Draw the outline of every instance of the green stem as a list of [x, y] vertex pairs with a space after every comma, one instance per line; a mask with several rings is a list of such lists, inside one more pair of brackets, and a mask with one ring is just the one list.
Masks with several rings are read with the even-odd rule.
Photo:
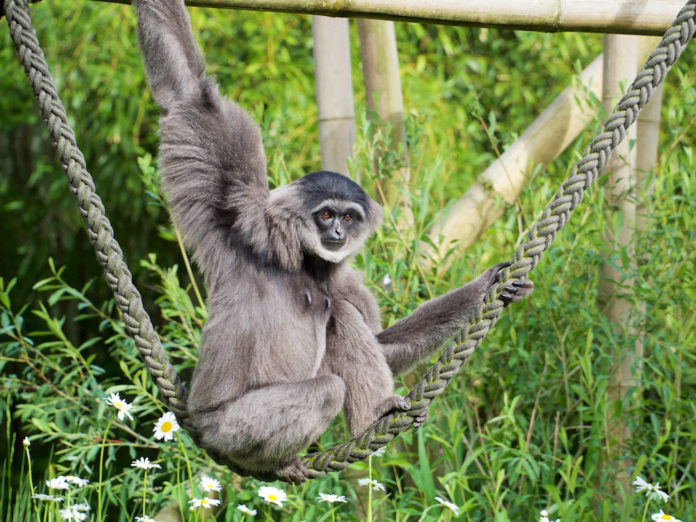
[[648, 496], [648, 500], [645, 506], [642, 518], [641, 520], [644, 522], [646, 521], [647, 514], [649, 505], [650, 505], [650, 499]]
[[371, 485], [372, 479], [372, 457], [371, 454], [368, 458], [368, 476], [369, 480], [368, 485], [368, 509], [367, 518], [368, 522], [372, 522], [372, 483]]
[[143, 486], [143, 497], [142, 502], [143, 508], [142, 512], [143, 514], [143, 518], [145, 518], [146, 514], [146, 493], [147, 479], [148, 469], [145, 469], [144, 473]]
[[36, 500], [34, 497], [34, 489], [32, 476], [31, 469], [31, 459], [29, 450], [29, 446], [24, 446], [28, 464], [28, 479], [30, 487], [31, 497], [33, 506], [36, 513], [36, 519], [40, 521], [40, 517]]
[[177, 466], [176, 470], [177, 484], [177, 491], [179, 511], [180, 516], [181, 520], [185, 520], [184, 512], [185, 506], [183, 497], [182, 493], [181, 472], [181, 458], [177, 458]]
[[175, 434], [178, 444], [180, 450], [184, 457], [186, 465], [189, 481], [193, 484], [193, 476], [190, 462], [185, 448], [181, 439], [178, 434]]
[[97, 515], [96, 520], [99, 522], [102, 520], [102, 505], [101, 496], [102, 488], [103, 466], [103, 462], [104, 454], [108, 433], [113, 422], [117, 414], [114, 414], [109, 421], [105, 430], [101, 443], [99, 466], [99, 477], [98, 492], [98, 502]]

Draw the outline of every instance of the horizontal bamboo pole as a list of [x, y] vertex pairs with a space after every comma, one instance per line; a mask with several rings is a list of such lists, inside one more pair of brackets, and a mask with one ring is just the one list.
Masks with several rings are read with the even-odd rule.
[[[681, 0], [487, 0], [483, 3], [479, 0], [186, 0], [186, 4], [193, 6], [314, 14], [327, 16], [369, 18], [441, 24], [506, 28], [549, 32], [568, 31], [632, 34], [662, 35], [686, 1]], [[94, 0], [115, 3], [130, 3], [130, 0]]]

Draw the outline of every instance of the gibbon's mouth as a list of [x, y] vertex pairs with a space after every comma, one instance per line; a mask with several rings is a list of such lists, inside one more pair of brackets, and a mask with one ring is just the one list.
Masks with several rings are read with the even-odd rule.
[[345, 242], [345, 240], [338, 240], [324, 239], [326, 240], [322, 240], [322, 243], [325, 248], [329, 250], [334, 251], [338, 250], [344, 246]]

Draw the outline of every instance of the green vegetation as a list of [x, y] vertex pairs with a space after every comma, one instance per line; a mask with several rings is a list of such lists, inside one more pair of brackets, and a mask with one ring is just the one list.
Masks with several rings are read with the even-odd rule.
[[[222, 499], [215, 520], [238, 520], [244, 515], [238, 504], [257, 510], [256, 519], [297, 520], [538, 520], [544, 508], [551, 520], [645, 520], [661, 509], [684, 521], [696, 519], [696, 258], [696, 197], [694, 143], [696, 80], [692, 47], [667, 79], [655, 196], [645, 233], [636, 239], [635, 250], [645, 261], [634, 275], [640, 284], [627, 290], [632, 300], [646, 302], [646, 312], [632, 317], [645, 337], [646, 357], [640, 370], [642, 385], [617, 405], [607, 400], [607, 376], [613, 360], [637, 341], [618, 334], [595, 306], [597, 268], [605, 253], [601, 179], [532, 275], [537, 287], [531, 298], [507, 311], [456, 380], [434, 404], [429, 422], [389, 445], [384, 455], [299, 487], [276, 484], [288, 495], [285, 502], [257, 481], [240, 478], [213, 464], [181, 430], [156, 440], [155, 424], [165, 413], [131, 339], [124, 332], [79, 219], [78, 212], [47, 141], [6, 29], [0, 31], [0, 232], [3, 242], [0, 258], [0, 474], [0, 514], [5, 521], [61, 519], [58, 510], [87, 503], [87, 517], [118, 521], [156, 515], [165, 505], [193, 520], [202, 520], [204, 505], [189, 512], [190, 500], [210, 495]], [[39, 36], [107, 211], [165, 345], [184, 380], [190, 376], [206, 311], [197, 298], [158, 192], [155, 167], [157, 115], [145, 83], [135, 42], [133, 13], [127, 6], [47, 0], [32, 7]], [[534, 118], [600, 50], [601, 36], [533, 33], [398, 24], [397, 28], [413, 171], [414, 237], [422, 237], [432, 222]], [[262, 125], [273, 186], [319, 167], [319, 158], [309, 18], [302, 16], [192, 9], [194, 27], [224, 92], [244, 105]], [[536, 217], [583, 149], [584, 138], [525, 190], [520, 202], [442, 276], [416, 268], [414, 244], [406, 243], [389, 220], [356, 261], [379, 298], [387, 322], [392, 322], [429, 297], [440, 294], [511, 254], [517, 238]], [[622, 453], [632, 471], [670, 494], [668, 503], [638, 493], [616, 491], [614, 475], [620, 464], [605, 459], [612, 445], [607, 422], [620, 417], [628, 421], [633, 437]], [[355, 165], [367, 186], [388, 164], [373, 165], [379, 135], [372, 137], [365, 113], [361, 71], [353, 49], [356, 108], [362, 114]], [[318, 442], [322, 448], [346, 437], [341, 422]], [[133, 406], [120, 420], [112, 393]], [[201, 484], [204, 475], [219, 479], [222, 490], [219, 494]], [[32, 492], [64, 497], [60, 505], [32, 497]], [[628, 267], [627, 252], [612, 252], [617, 267]], [[321, 493], [345, 496], [346, 503], [317, 499]], [[458, 505], [457, 516], [435, 497]], [[160, 468], [133, 464], [144, 457]], [[369, 478], [382, 484], [360, 486], [359, 480]], [[74, 477], [91, 481], [82, 487]]]

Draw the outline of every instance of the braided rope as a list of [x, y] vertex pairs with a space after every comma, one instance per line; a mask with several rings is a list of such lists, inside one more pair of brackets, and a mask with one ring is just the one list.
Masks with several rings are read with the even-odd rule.
[[77, 145], [75, 135], [68, 122], [64, 107], [59, 97], [32, 24], [27, 0], [5, 0], [4, 8], [13, 41], [32, 88], [43, 119], [49, 130], [52, 144], [58, 154], [61, 165], [68, 178], [70, 189], [77, 200], [80, 212], [87, 226], [87, 234], [95, 249], [98, 261], [104, 268], [107, 283], [111, 288], [128, 332], [134, 339], [137, 347], [166, 404], [183, 423], [187, 417], [186, 404], [187, 392], [178, 378], [143, 306], [141, 297], [133, 282], [121, 249], [114, 237], [113, 229], [106, 215], [102, 202], [96, 193], [93, 180], [86, 168], [84, 156]]
[[637, 118], [639, 113], [648, 102], [693, 35], [696, 25], [696, 0], [689, 0], [680, 12], [625, 94], [617, 104], [598, 135], [585, 150], [583, 158], [576, 163], [568, 179], [563, 183], [514, 255], [511, 266], [502, 271], [500, 281], [488, 294], [481, 312], [468, 327], [462, 329], [453, 342], [446, 347], [438, 360], [408, 394], [413, 408], [407, 412], [387, 415], [381, 418], [364, 433], [346, 442], [321, 452], [304, 456], [306, 466], [318, 471], [341, 470], [356, 460], [361, 460], [411, 426], [414, 418], [419, 416], [435, 397], [441, 393], [498, 319], [504, 306], [498, 297], [505, 287], [514, 280], [524, 280], [553, 242], [557, 233], [568, 221], [570, 212], [581, 202], [585, 191], [593, 184], [613, 151], [625, 137], [626, 130]]
[[[498, 296], [512, 280], [524, 280], [553, 242], [557, 233], [568, 221], [570, 212], [581, 202], [585, 191], [593, 184], [612, 152], [624, 138], [626, 130], [635, 120], [693, 35], [696, 25], [696, 0], [689, 0], [643, 67], [604, 125], [601, 132], [588, 146], [582, 159], [576, 163], [570, 176], [561, 186], [514, 255], [510, 266], [502, 271], [500, 282], [491, 289], [480, 312], [468, 327], [462, 329], [453, 342], [446, 347], [438, 360], [407, 396], [413, 406], [409, 412], [385, 415], [359, 436], [319, 453], [309, 454], [302, 458], [313, 476], [343, 469], [353, 462], [362, 460], [393, 439], [396, 435], [412, 426], [414, 418], [422, 415], [434, 398], [441, 393], [498, 319], [504, 306]], [[87, 225], [89, 237], [94, 246], [129, 332], [133, 337], [139, 350], [167, 405], [187, 428], [185, 401], [187, 393], [173, 369], [145, 311], [104, 210], [66, 117], [32, 26], [26, 0], [5, 0], [5, 8], [11, 33], [43, 117], [51, 133], [51, 137]], [[223, 462], [222, 456], [210, 454], [214, 459]], [[268, 480], [276, 477], [270, 476], [259, 477]], [[198, 437], [188, 428], [195, 441]], [[242, 472], [231, 465], [233, 471]]]

